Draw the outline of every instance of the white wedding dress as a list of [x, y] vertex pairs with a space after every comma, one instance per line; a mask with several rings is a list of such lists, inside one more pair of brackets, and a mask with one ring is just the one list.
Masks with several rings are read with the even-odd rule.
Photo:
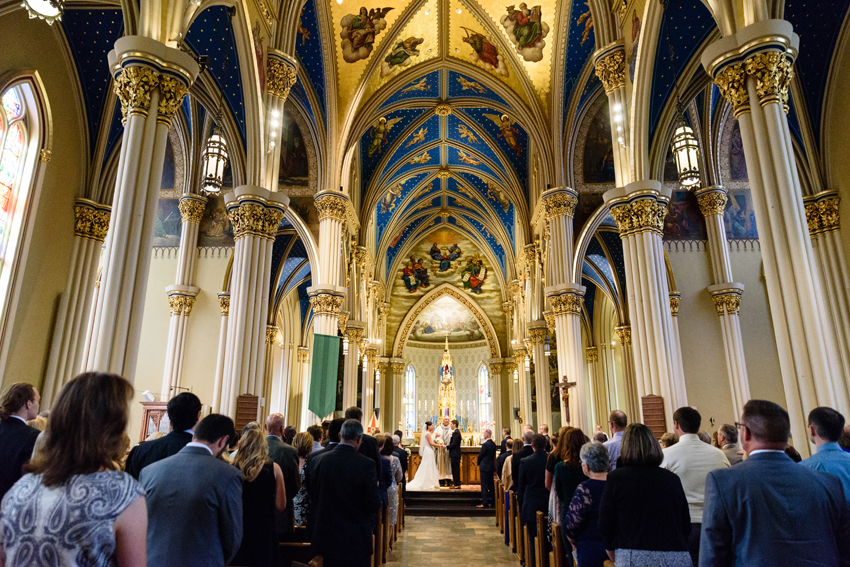
[[439, 489], [439, 474], [436, 459], [436, 454], [429, 442], [431, 438], [431, 431], [424, 434], [420, 447], [420, 454], [422, 458], [421, 462], [416, 472], [414, 479], [407, 484], [407, 490], [412, 491], [430, 491]]

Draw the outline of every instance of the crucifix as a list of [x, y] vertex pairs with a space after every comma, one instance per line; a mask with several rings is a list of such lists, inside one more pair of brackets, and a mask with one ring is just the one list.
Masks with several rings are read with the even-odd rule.
[[562, 423], [570, 423], [570, 422], [569, 389], [576, 386], [577, 382], [573, 381], [573, 382], [568, 381], [567, 376], [564, 376], [561, 382], [557, 382], [556, 386], [563, 390], [561, 395], [564, 406], [565, 417], [562, 421]]

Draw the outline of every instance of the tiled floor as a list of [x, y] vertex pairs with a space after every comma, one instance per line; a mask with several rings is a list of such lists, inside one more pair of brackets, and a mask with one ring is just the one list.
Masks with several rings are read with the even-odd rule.
[[519, 567], [519, 563], [503, 541], [504, 536], [500, 534], [493, 518], [457, 518], [407, 517], [404, 529], [387, 559], [387, 565], [401, 565], [413, 567], [446, 567], [451, 566], [474, 567], [482, 566], [495, 567]]

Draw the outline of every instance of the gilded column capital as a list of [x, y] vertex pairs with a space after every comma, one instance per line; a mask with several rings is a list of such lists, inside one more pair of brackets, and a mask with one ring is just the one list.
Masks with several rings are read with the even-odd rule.
[[547, 334], [547, 331], [545, 327], [534, 327], [529, 329], [529, 333], [531, 341], [531, 343], [536, 345], [545, 343], [545, 338]]
[[272, 95], [284, 101], [286, 100], [291, 89], [295, 84], [297, 80], [297, 63], [293, 58], [286, 54], [274, 49], [268, 49], [267, 56], [266, 89]]
[[377, 364], [377, 369], [383, 374], [385, 374], [387, 369], [388, 368], [390, 363], [385, 359], [378, 359]]
[[297, 352], [297, 362], [302, 363], [309, 363], [309, 350], [307, 347], [299, 346]]
[[509, 282], [508, 286], [508, 290], [512, 297], [515, 297], [521, 295], [522, 289], [521, 285], [519, 281], [515, 279]]
[[722, 316], [726, 314], [739, 314], [744, 287], [742, 284], [732, 283], [720, 284], [709, 286], [708, 290], [710, 294], [718, 315]]
[[174, 115], [180, 107], [185, 96], [188, 92], [188, 88], [186, 84], [178, 79], [161, 74], [159, 78], [159, 83], [160, 97], [158, 106], [157, 123], [163, 124], [170, 127], [172, 123]]
[[151, 93], [159, 84], [160, 74], [148, 67], [135, 65], [122, 68], [115, 78], [113, 85], [113, 89], [121, 104], [122, 115], [125, 122], [128, 116], [137, 115], [146, 117], [150, 109], [151, 99]]
[[553, 311], [544, 311], [543, 314], [544, 320], [546, 324], [548, 333], [552, 338], [555, 334], [555, 317]]
[[218, 294], [218, 296], [220, 307], [220, 312], [223, 317], [229, 316], [230, 298], [230, 292], [223, 292]]
[[527, 266], [532, 266], [536, 264], [538, 249], [537, 251], [537, 246], [535, 243], [524, 245], [524, 259]]
[[174, 294], [168, 296], [169, 310], [171, 316], [185, 314], [186, 317], [190, 316], [196, 297], [189, 295]]
[[505, 362], [504, 365], [504, 370], [510, 374], [512, 374], [517, 371], [518, 367], [516, 363], [511, 361], [512, 362]]
[[631, 327], [627, 325], [623, 326], [619, 326], [614, 329], [615, 333], [620, 341], [622, 346], [629, 346], [632, 344], [631, 339]]
[[736, 118], [742, 114], [750, 111], [749, 96], [746, 85], [747, 74], [743, 63], [737, 63], [724, 67], [714, 78], [714, 82], [724, 97], [728, 100], [732, 107], [733, 113]]
[[583, 304], [583, 293], [573, 292], [553, 294], [548, 297], [552, 309], [553, 315], [567, 314], [580, 315]]
[[279, 330], [277, 326], [267, 325], [266, 330], [266, 344], [269, 345], [273, 344], [277, 336]]
[[546, 221], [549, 222], [554, 218], [561, 217], [573, 218], [576, 206], [578, 202], [578, 193], [568, 187], [563, 187], [544, 192], [541, 198], [543, 201]]
[[354, 249], [354, 254], [355, 262], [361, 267], [365, 266], [368, 260], [368, 252], [365, 246], [356, 246]]
[[345, 336], [345, 333], [350, 314], [346, 311], [340, 311], [338, 317], [338, 326], [341, 333]]
[[190, 222], [200, 224], [206, 205], [207, 199], [200, 195], [184, 195], [180, 200], [178, 206], [181, 216], [182, 222]]
[[642, 196], [633, 200], [625, 200], [610, 203], [610, 211], [618, 226], [621, 238], [624, 238], [632, 234], [647, 232], [653, 232], [659, 235], [663, 234], [664, 221], [667, 211], [668, 198], [661, 196], [652, 196], [646, 197]]
[[499, 362], [497, 363], [490, 363], [490, 371], [491, 375], [495, 375], [497, 376], [501, 375], [502, 370], [503, 366], [503, 363]]
[[604, 54], [596, 60], [595, 67], [595, 73], [602, 83], [606, 93], [609, 94], [625, 86], [626, 82], [626, 75], [625, 54], [623, 46], [619, 45], [615, 51]]
[[789, 111], [788, 102], [790, 83], [794, 76], [793, 63], [786, 52], [772, 51], [764, 51], [754, 55], [745, 61], [746, 72], [755, 79], [761, 107], [771, 103], [781, 103], [786, 113]]
[[348, 337], [349, 343], [359, 346], [360, 343], [363, 338], [364, 334], [364, 329], [350, 326], [347, 326], [345, 332], [346, 336]]
[[839, 210], [840, 200], [836, 191], [826, 191], [803, 198], [808, 227], [809, 231], [812, 236], [823, 233], [838, 230], [840, 227]]
[[671, 291], [669, 294], [669, 301], [671, 313], [672, 317], [677, 317], [679, 312], [679, 308], [681, 300], [681, 292]]
[[111, 207], [107, 205], [102, 205], [87, 199], [77, 199], [74, 206], [75, 222], [74, 230], [75, 236], [101, 242], [105, 240], [109, 228], [111, 213]]
[[254, 200], [247, 200], [243, 202], [235, 203], [228, 207], [228, 217], [234, 227], [234, 240], [247, 236], [255, 236], [271, 240], [275, 238], [281, 221], [285, 214], [285, 209], [275, 206], [270, 206]]
[[391, 368], [394, 375], [398, 377], [401, 376], [404, 371], [405, 367], [405, 363], [401, 362], [391, 362]]
[[510, 301], [503, 302], [502, 305], [503, 312], [507, 314], [508, 316], [512, 315], [513, 310], [515, 305], [513, 301], [509, 300]]
[[336, 295], [329, 293], [318, 292], [311, 295], [309, 301], [315, 315], [326, 315], [334, 317], [338, 317], [340, 308], [344, 300], [343, 295]]
[[367, 347], [365, 351], [365, 355], [367, 360], [367, 363], [371, 365], [375, 365], [377, 357], [377, 347]]
[[348, 198], [343, 193], [328, 191], [316, 194], [314, 200], [318, 215], [319, 221], [333, 220], [343, 224], [346, 220], [346, 214]]
[[586, 355], [586, 359], [588, 363], [593, 364], [598, 362], [598, 347], [589, 347], [585, 349]]
[[705, 217], [716, 215], [723, 216], [728, 200], [728, 196], [726, 190], [722, 187], [716, 186], [696, 190], [695, 192], [700, 210]]

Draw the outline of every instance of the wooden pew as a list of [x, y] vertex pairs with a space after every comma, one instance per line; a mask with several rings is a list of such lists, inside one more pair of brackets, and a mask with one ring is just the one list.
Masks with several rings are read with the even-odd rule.
[[495, 493], [495, 524], [497, 528], [500, 528], [500, 532], [501, 534], [500, 520], [501, 516], [500, 512], [501, 508], [501, 496], [502, 492], [497, 483], [496, 482]]
[[516, 554], [519, 560], [524, 560], [524, 539], [522, 522], [521, 521], [516, 498], [515, 495], [512, 499], [514, 523], [516, 532]]
[[524, 563], [526, 567], [533, 567], [533, 564], [531, 556], [531, 539], [529, 535], [527, 526], [522, 526], [523, 536], [523, 552]]
[[313, 559], [309, 542], [279, 542], [280, 565], [289, 567], [293, 562], [307, 564]]
[[386, 506], [382, 508], [383, 532], [383, 543], [381, 560], [382, 564], [387, 562], [387, 557], [389, 552], [390, 544], [389, 508]]
[[383, 526], [383, 516], [382, 509], [377, 512], [377, 524], [375, 530], [375, 536], [373, 550], [372, 563], [373, 567], [381, 567], [383, 561], [382, 557], [383, 541], [383, 535], [384, 531]]
[[565, 565], [564, 558], [565, 558], [562, 532], [560, 524], [553, 524], [552, 528], [553, 532], [552, 537], [552, 550], [549, 555], [550, 561], [550, 567], [571, 567], [571, 560]]
[[547, 522], [548, 518], [542, 511], [538, 511], [536, 515], [536, 522], [537, 534], [535, 537], [535, 561], [536, 567], [548, 567]]
[[507, 526], [509, 538], [509, 544], [512, 552], [516, 553], [517, 549], [516, 538], [516, 527], [514, 514], [516, 506], [516, 499], [513, 491], [507, 491], [506, 496], [509, 503], [508, 518], [508, 524]]

